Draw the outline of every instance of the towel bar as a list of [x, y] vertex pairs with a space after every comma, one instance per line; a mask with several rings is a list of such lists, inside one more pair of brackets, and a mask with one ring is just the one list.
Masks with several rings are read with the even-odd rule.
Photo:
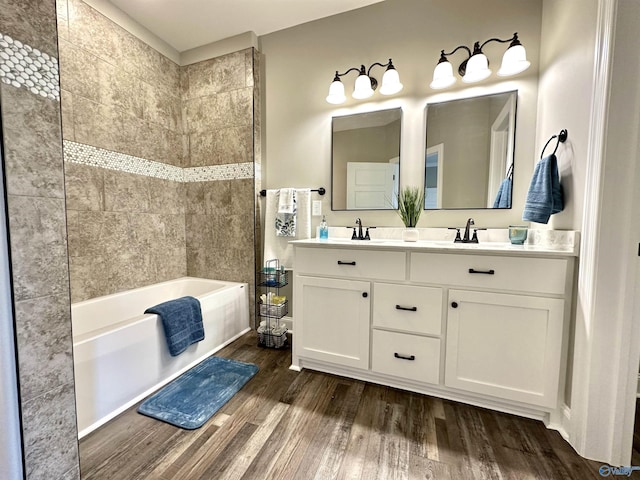
[[[326, 191], [327, 190], [323, 187], [319, 187], [318, 189], [311, 189], [311, 192], [318, 192], [319, 195], [325, 195]], [[260, 196], [265, 197], [266, 195], [266, 190], [264, 189], [260, 191]]]
[[554, 156], [558, 148], [559, 144], [559, 143], [563, 143], [567, 140], [568, 136], [568, 132], [566, 129], [562, 129], [558, 135], [554, 135], [550, 137], [550, 138], [546, 143], [542, 150], [542, 152], [540, 158], [542, 159], [544, 156], [544, 152], [547, 147], [551, 141], [555, 138], [557, 138], [557, 142], [553, 152], [552, 153]]

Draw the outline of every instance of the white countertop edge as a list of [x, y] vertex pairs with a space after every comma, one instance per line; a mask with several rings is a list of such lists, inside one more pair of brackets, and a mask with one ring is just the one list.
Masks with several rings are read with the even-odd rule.
[[[290, 241], [295, 246], [342, 248], [351, 248], [375, 250], [394, 250], [421, 251], [439, 253], [462, 253], [466, 254], [483, 253], [498, 253], [517, 256], [545, 256], [578, 257], [579, 232], [564, 230], [529, 230], [529, 236], [525, 245], [513, 245], [508, 240], [508, 234], [505, 228], [503, 234], [498, 230], [478, 232], [479, 243], [453, 243], [455, 231], [451, 232], [445, 229], [420, 229], [421, 238], [416, 242], [407, 242], [395, 238], [385, 239], [376, 238], [375, 234], [380, 232], [371, 231], [373, 240], [350, 240], [348, 236], [338, 236], [332, 237], [330, 228], [329, 239], [325, 240], [314, 238]], [[425, 234], [436, 233], [439, 238], [431, 239], [422, 239]], [[344, 227], [332, 227], [336, 233], [343, 234]], [[489, 237], [492, 241], [483, 240], [481, 233]], [[504, 233], [507, 241], [499, 241]], [[450, 235], [450, 239], [441, 237]], [[429, 230], [433, 232], [423, 232]]]

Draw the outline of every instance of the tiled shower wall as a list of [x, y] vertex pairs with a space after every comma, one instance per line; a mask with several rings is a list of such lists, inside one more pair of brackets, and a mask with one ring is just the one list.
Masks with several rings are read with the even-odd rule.
[[[180, 91], [180, 68], [175, 64], [80, 0], [58, 0], [58, 12], [66, 186], [68, 215], [71, 297], [76, 302], [187, 275], [184, 218], [184, 185], [170, 174], [160, 178], [123, 171], [123, 165], [131, 166], [145, 160], [177, 167], [184, 167], [185, 155], [182, 131], [182, 109]], [[86, 146], [98, 147], [90, 152], [93, 164], [76, 163], [86, 153]], [[105, 168], [110, 156], [116, 156], [111, 168]], [[81, 155], [70, 157], [70, 148], [78, 150]]]
[[64, 187], [58, 75], [55, 11], [55, 0], [0, 0], [0, 103], [9, 224], [9, 233], [17, 344], [26, 479], [66, 480], [79, 479], [78, 451], [75, 412]]
[[60, 36], [62, 97], [72, 302], [79, 301], [186, 275], [254, 283], [255, 194], [254, 189], [254, 104], [258, 94], [255, 63], [259, 55], [249, 49], [185, 67], [178, 66], [80, 0], [59, 0], [58, 17]]
[[257, 62], [252, 48], [185, 67], [183, 73], [183, 89], [185, 132], [188, 142], [190, 167], [206, 167], [223, 164], [249, 167], [253, 175], [222, 181], [195, 182], [187, 183], [186, 210], [187, 271], [193, 276], [250, 283], [250, 295], [254, 293], [255, 265], [254, 243], [255, 239], [255, 201], [253, 168], [254, 142], [254, 93], [257, 87], [254, 78]]

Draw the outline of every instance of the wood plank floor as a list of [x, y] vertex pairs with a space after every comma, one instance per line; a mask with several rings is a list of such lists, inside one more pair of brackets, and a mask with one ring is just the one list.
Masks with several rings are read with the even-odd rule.
[[257, 364], [261, 371], [201, 429], [186, 431], [138, 414], [134, 407], [80, 441], [82, 480], [154, 480], [283, 479], [443, 479], [467, 480], [484, 479], [602, 479], [598, 472], [600, 464], [583, 459], [554, 431], [548, 430], [540, 422], [427, 396], [307, 370], [297, 373], [289, 370], [291, 352], [257, 348], [255, 334], [251, 332], [221, 351], [217, 355]]

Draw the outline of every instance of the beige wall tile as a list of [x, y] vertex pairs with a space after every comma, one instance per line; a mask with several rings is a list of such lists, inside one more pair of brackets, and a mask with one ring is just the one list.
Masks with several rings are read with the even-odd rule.
[[59, 43], [60, 47], [60, 56], [59, 60], [60, 68], [60, 77], [61, 87], [71, 93], [98, 102], [100, 99], [100, 70], [103, 65], [110, 65], [93, 54], [75, 45], [68, 41], [60, 39]]
[[74, 388], [73, 384], [65, 384], [29, 401], [22, 403], [23, 421], [23, 440], [25, 452], [25, 460], [26, 478], [33, 480], [39, 479], [46, 480], [60, 478], [78, 465], [78, 450], [76, 425]]
[[0, 32], [49, 54], [57, 58], [57, 34], [55, 4], [52, 0], [47, 1], [37, 0], [0, 0]]
[[28, 401], [49, 391], [60, 385], [73, 384], [73, 362], [71, 348], [71, 321], [69, 303], [69, 293], [59, 295], [42, 297], [16, 302], [15, 308], [16, 322], [22, 326], [17, 332], [18, 354], [19, 366], [22, 373], [20, 380], [20, 388], [23, 401]]
[[82, 210], [99, 211], [104, 210], [104, 169], [70, 162], [66, 162], [64, 172], [65, 176], [66, 198], [66, 205], [68, 210]]
[[122, 172], [110, 170], [104, 170], [104, 186], [105, 210], [112, 212], [136, 212], [141, 213], [150, 211], [151, 199], [151, 195], [147, 185], [148, 177]]
[[61, 90], [61, 102], [62, 124], [62, 131], [63, 139], [73, 141], [75, 141], [74, 125], [73, 116], [73, 95], [69, 92], [65, 90]]
[[253, 155], [253, 130], [251, 125], [225, 128], [218, 130], [193, 133], [189, 135], [190, 153], [190, 166], [204, 166], [250, 162]]
[[252, 125], [253, 103], [253, 92], [251, 87], [221, 93], [211, 96], [194, 98], [186, 101], [186, 122], [185, 127], [187, 133], [202, 132], [236, 126], [247, 126]]
[[8, 200], [9, 223], [14, 284], [14, 293], [16, 301], [24, 300], [43, 296], [64, 294], [68, 289], [67, 253], [65, 208], [63, 199], [38, 197], [26, 197], [9, 195]]
[[2, 94], [2, 112], [4, 121], [4, 149], [7, 180], [7, 194], [14, 195], [45, 196], [64, 199], [64, 181], [62, 173], [62, 152], [60, 122], [60, 104], [33, 94], [25, 88], [15, 88], [2, 83], [0, 87]]

